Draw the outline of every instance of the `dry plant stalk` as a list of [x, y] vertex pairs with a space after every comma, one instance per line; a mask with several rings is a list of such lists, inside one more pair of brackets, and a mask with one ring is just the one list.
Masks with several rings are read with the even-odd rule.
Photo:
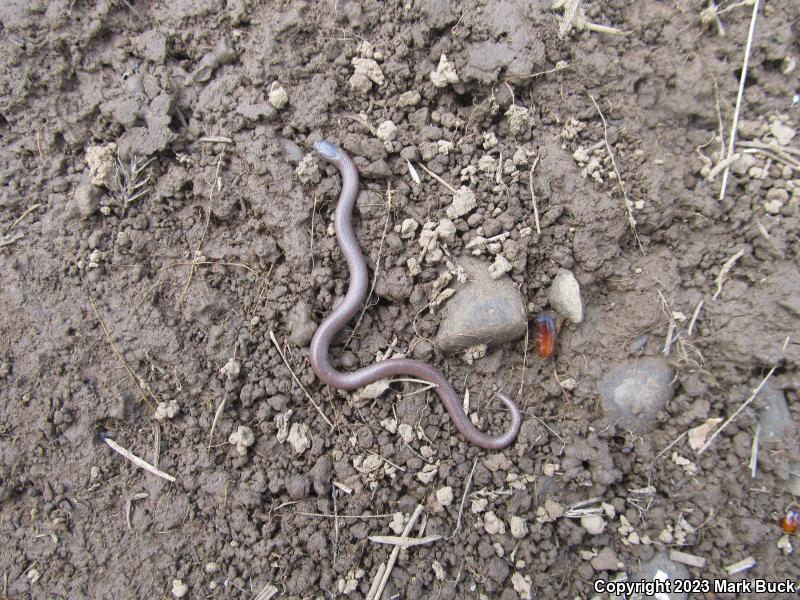
[[604, 144], [611, 160], [613, 168], [623, 196], [628, 223], [639, 248], [643, 255], [646, 254], [639, 238], [636, 228], [636, 222], [632, 210], [633, 204], [628, 197], [622, 177], [616, 163], [615, 157], [612, 151], [608, 138], [608, 129], [606, 119], [594, 97], [590, 94], [589, 97], [594, 105], [601, 119], [604, 131]]
[[[754, 36], [760, 0], [755, 0], [747, 40], [741, 73], [736, 103], [729, 136], [727, 156], [731, 157], [734, 153], [736, 141], [736, 133], [743, 96], [752, 44]], [[730, 168], [729, 162], [723, 173], [721, 187], [719, 196], [719, 200], [723, 200], [725, 196]]]
[[130, 461], [137, 466], [157, 476], [172, 482], [176, 481], [175, 477], [157, 468], [134, 454], [108, 437], [106, 437], [102, 440], [113, 450]]

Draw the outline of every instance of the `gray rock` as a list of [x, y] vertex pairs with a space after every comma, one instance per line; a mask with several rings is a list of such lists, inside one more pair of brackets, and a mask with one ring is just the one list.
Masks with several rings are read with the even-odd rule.
[[673, 372], [667, 361], [659, 357], [645, 357], [638, 359], [625, 361], [611, 367], [598, 385], [601, 400], [605, 413], [617, 422], [620, 427], [638, 432], [644, 431], [656, 418], [659, 412], [672, 397], [671, 383]]
[[549, 300], [552, 307], [560, 314], [575, 324], [582, 322], [583, 318], [583, 307], [580, 292], [580, 286], [577, 280], [571, 271], [564, 269], [559, 269], [551, 285], [549, 292]]
[[244, 103], [237, 106], [236, 111], [250, 121], [257, 121], [262, 118], [266, 121], [269, 121], [273, 119], [277, 116], [277, 111], [272, 106], [265, 102], [253, 104]]
[[[640, 570], [633, 579], [637, 580], [642, 579], [647, 581], [688, 579], [690, 575], [688, 569], [683, 564], [677, 563], [669, 559], [665, 553], [656, 554], [650, 561], [642, 563]], [[637, 594], [631, 595], [631, 600], [642, 600], [654, 598], [669, 598], [669, 600], [684, 600], [688, 597], [686, 593], [670, 593], [669, 595], [663, 594], [656, 596]]]
[[144, 58], [158, 64], [164, 64], [167, 54], [167, 38], [162, 32], [155, 30], [150, 30], [137, 37], [134, 41], [136, 47]]
[[94, 215], [99, 210], [98, 189], [87, 181], [83, 181], [75, 190], [73, 198], [75, 210], [81, 219], [87, 219]]
[[795, 462], [790, 465], [790, 474], [788, 482], [788, 491], [796, 496], [800, 496], [800, 462]]
[[305, 302], [301, 301], [294, 305], [290, 311], [287, 320], [287, 325], [290, 330], [289, 341], [293, 344], [299, 347], [305, 347], [309, 345], [314, 334], [317, 328], [317, 324], [312, 320], [310, 306]]
[[766, 383], [760, 392], [759, 397], [764, 406], [759, 413], [759, 422], [761, 429], [759, 437], [760, 443], [777, 443], [789, 439], [793, 432], [794, 426], [783, 392]]
[[605, 547], [591, 560], [591, 564], [594, 570], [598, 572], [603, 571], [613, 571], [620, 570], [623, 566], [619, 559], [611, 547]]
[[436, 339], [437, 344], [444, 352], [451, 353], [479, 344], [490, 346], [501, 344], [524, 337], [527, 327], [527, 315], [525, 303], [517, 287], [510, 278], [503, 276], [496, 280], [492, 280], [487, 263], [470, 257], [462, 257], [457, 261], [466, 271], [467, 281], [445, 305]]

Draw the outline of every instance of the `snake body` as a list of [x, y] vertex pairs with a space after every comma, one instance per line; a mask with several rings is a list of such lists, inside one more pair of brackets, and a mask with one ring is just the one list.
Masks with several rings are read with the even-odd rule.
[[413, 359], [389, 359], [349, 372], [337, 371], [330, 362], [329, 352], [332, 339], [360, 310], [367, 295], [369, 282], [367, 267], [354, 232], [351, 220], [352, 212], [359, 190], [359, 177], [357, 168], [350, 157], [339, 147], [328, 141], [320, 141], [314, 145], [316, 152], [324, 159], [338, 168], [342, 177], [342, 189], [335, 211], [334, 224], [339, 245], [347, 263], [350, 275], [349, 287], [344, 299], [323, 321], [314, 334], [310, 347], [310, 363], [317, 376], [326, 384], [344, 390], [352, 390], [385, 378], [400, 376], [411, 376], [434, 384], [438, 393], [456, 428], [470, 442], [485, 449], [502, 449], [512, 444], [518, 434], [521, 423], [521, 412], [509, 398], [502, 394], [496, 394], [509, 410], [512, 424], [503, 434], [494, 437], [476, 428], [469, 419], [462, 406], [460, 397], [443, 374], [429, 364]]

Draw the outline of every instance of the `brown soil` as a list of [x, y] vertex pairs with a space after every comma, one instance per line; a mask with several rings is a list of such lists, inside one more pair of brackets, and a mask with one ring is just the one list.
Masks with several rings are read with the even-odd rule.
[[[797, 439], [761, 450], [755, 480], [748, 468], [759, 401], [744, 410], [700, 457], [679, 436], [709, 418], [730, 416], [774, 365], [770, 385], [784, 391], [796, 423], [800, 309], [798, 171], [758, 153], [751, 173], [732, 173], [725, 200], [719, 201], [720, 180], [704, 176], [719, 158], [721, 120], [727, 141], [751, 9], [739, 6], [721, 15], [726, 36], [699, 21], [704, 2], [588, 2], [587, 20], [623, 29], [627, 35], [574, 31], [560, 39], [561, 14], [541, 2], [338, 2], [9, 0], [0, 9], [0, 234], [0, 455], [0, 584], [7, 597], [72, 598], [169, 597], [178, 578], [192, 597], [250, 597], [271, 583], [286, 598], [346, 597], [363, 598], [390, 549], [366, 538], [391, 533], [391, 517], [333, 519], [306, 514], [391, 515], [425, 505], [425, 533], [446, 538], [400, 553], [384, 598], [519, 598], [589, 596], [593, 579], [617, 575], [591, 567], [590, 555], [610, 547], [629, 575], [659, 550], [677, 547], [708, 561], [693, 577], [723, 577], [725, 566], [752, 555], [756, 564], [745, 576], [782, 580], [798, 573], [797, 555], [779, 550], [779, 518], [795, 499], [786, 489], [792, 462], [798, 461]], [[393, 229], [406, 218], [434, 222], [444, 217], [452, 196], [419, 168], [422, 184], [413, 183], [405, 158], [420, 162], [458, 188], [462, 171], [486, 154], [508, 162], [521, 146], [531, 154], [525, 166], [464, 180], [479, 196], [476, 217], [456, 220], [455, 255], [477, 232], [510, 232], [511, 274], [534, 312], [546, 307], [548, 285], [559, 268], [571, 268], [581, 283], [587, 319], [562, 329], [555, 364], [542, 362], [520, 342], [504, 345], [472, 363], [432, 351], [439, 315], [426, 309], [442, 265], [427, 265], [412, 279], [405, 265], [420, 249]], [[518, 442], [499, 456], [468, 445], [454, 430], [436, 395], [402, 383], [372, 401], [339, 394], [316, 381], [301, 346], [346, 287], [346, 269], [328, 227], [341, 180], [331, 167], [305, 186], [295, 173], [299, 161], [322, 136], [338, 141], [354, 156], [363, 176], [356, 227], [371, 269], [381, 262], [375, 294], [341, 362], [366, 365], [391, 350], [435, 361], [462, 390], [466, 380], [483, 426], [499, 431], [506, 421], [490, 400], [493, 383], [515, 392], [527, 413]], [[771, 123], [796, 129], [800, 3], [777, 0], [762, 5], [742, 111], [742, 139], [768, 140]], [[634, 435], [604, 421], [595, 386], [607, 365], [624, 358], [661, 353], [669, 320], [659, 293], [680, 318], [669, 357], [676, 372], [675, 394], [649, 435]], [[116, 142], [129, 181], [112, 191], [90, 188], [87, 149]], [[609, 505], [606, 532], [592, 537], [576, 519], [541, 517], [547, 500], [565, 507], [596, 496]], [[100, 441], [104, 435], [153, 462], [155, 423], [160, 434], [159, 468], [178, 477], [174, 484], [139, 470]], [[351, 87], [352, 59], [374, 56], [386, 80], [368, 91]], [[594, 97], [608, 122], [608, 139], [632, 207], [644, 255], [628, 227], [624, 200], [604, 146], [604, 127], [590, 97]], [[445, 52], [461, 81], [437, 89], [429, 77]], [[532, 222], [529, 169], [536, 152], [541, 157], [533, 178], [542, 234], [520, 235]], [[242, 424], [255, 432], [255, 445], [242, 456], [226, 440]], [[273, 332], [294, 373], [334, 426], [328, 426], [286, 368], [269, 333]], [[290, 104], [278, 112], [266, 103], [273, 80], [287, 89]], [[390, 153], [373, 133], [389, 118], [399, 128]], [[171, 420], [154, 421], [156, 405], [175, 400], [181, 412]], [[777, 215], [764, 211], [770, 189], [788, 191]], [[743, 251], [713, 301], [721, 266], [739, 250]], [[529, 531], [519, 540], [511, 536], [510, 517], [525, 518]], [[285, 441], [281, 424], [308, 438], [308, 448]], [[453, 538], [465, 485], [476, 461], [460, 529]], [[623, 514], [641, 539], [636, 545], [618, 531]], [[413, 439], [406, 444], [387, 419], [413, 426]], [[580, 148], [599, 159], [590, 170], [572, 157]], [[530, 111], [519, 128], [509, 119], [512, 104]], [[505, 532], [486, 533], [490, 510], [505, 524]], [[435, 493], [449, 485], [455, 501], [442, 508]], [[401, 94], [419, 91], [419, 103], [404, 107]], [[687, 324], [700, 300], [704, 301], [691, 337]], [[493, 133], [498, 146], [486, 151], [483, 135]], [[559, 387], [557, 377], [578, 382], [572, 391]], [[448, 154], [438, 152], [440, 140], [453, 142]]]

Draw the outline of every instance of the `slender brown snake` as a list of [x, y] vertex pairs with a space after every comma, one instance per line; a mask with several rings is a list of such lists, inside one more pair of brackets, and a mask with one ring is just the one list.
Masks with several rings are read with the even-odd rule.
[[512, 423], [505, 433], [495, 437], [481, 431], [474, 426], [463, 409], [460, 396], [441, 373], [429, 364], [406, 358], [384, 360], [351, 372], [338, 371], [331, 364], [329, 357], [330, 344], [335, 335], [355, 316], [362, 306], [368, 291], [368, 271], [351, 223], [352, 212], [359, 190], [359, 177], [357, 169], [350, 157], [342, 149], [327, 141], [320, 141], [313, 146], [320, 156], [337, 167], [342, 174], [342, 189], [335, 211], [334, 223], [338, 241], [347, 263], [350, 275], [349, 287], [344, 299], [323, 321], [314, 334], [310, 347], [310, 362], [314, 371], [323, 382], [336, 388], [352, 390], [385, 378], [397, 376], [411, 376], [434, 384], [439, 395], [455, 426], [468, 441], [483, 448], [492, 449], [502, 449], [512, 444], [518, 434], [521, 423], [521, 413], [517, 406], [507, 397], [500, 393], [496, 394], [509, 410]]

